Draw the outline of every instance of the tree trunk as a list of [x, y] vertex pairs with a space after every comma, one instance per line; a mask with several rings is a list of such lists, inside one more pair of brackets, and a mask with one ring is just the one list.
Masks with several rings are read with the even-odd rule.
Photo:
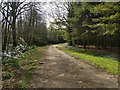
[[104, 37], [104, 49], [107, 49], [107, 39], [108, 38]]
[[3, 47], [3, 51], [7, 50], [6, 49], [7, 43], [7, 22], [6, 22], [4, 34], [4, 38]]
[[16, 18], [17, 17], [13, 16], [13, 21], [12, 26], [13, 38], [13, 47], [16, 47], [17, 46], [16, 39]]
[[86, 49], [86, 43], [84, 39], [83, 44], [84, 49]]
[[8, 40], [7, 45], [7, 49], [11, 41], [10, 36], [11, 38], [10, 26], [9, 24], [8, 27], [8, 34], [7, 38], [8, 36], [7, 42]]
[[2, 54], [2, 35], [1, 26], [0, 29], [0, 57]]
[[71, 35], [72, 31], [70, 27], [68, 27], [68, 32], [69, 36], [68, 34], [69, 41], [68, 39], [69, 43], [68, 41], [70, 47], [71, 45], [72, 47], [72, 36]]
[[87, 47], [89, 50], [90, 43], [88, 39], [87, 44], [88, 47]]
[[97, 37], [97, 42], [96, 46], [97, 44], [97, 49], [101, 50], [100, 49], [100, 39], [101, 38]]
[[[2, 76], [2, 72], [1, 74], [2, 70], [2, 36], [1, 25], [0, 27], [0, 76]], [[0, 89], [2, 89], [2, 77], [0, 77]]]

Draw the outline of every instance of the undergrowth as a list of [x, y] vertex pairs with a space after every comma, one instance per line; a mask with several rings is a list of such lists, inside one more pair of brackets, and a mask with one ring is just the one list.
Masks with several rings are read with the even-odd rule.
[[32, 77], [32, 75], [37, 67], [39, 63], [40, 58], [44, 52], [46, 48], [47, 47], [35, 47], [35, 48], [31, 50], [26, 52], [23, 54], [24, 56], [23, 58], [13, 59], [3, 60], [3, 64], [2, 68], [3, 66], [2, 71], [3, 69], [2, 73], [3, 83], [3, 88], [16, 88], [14, 87], [21, 88], [27, 88]]

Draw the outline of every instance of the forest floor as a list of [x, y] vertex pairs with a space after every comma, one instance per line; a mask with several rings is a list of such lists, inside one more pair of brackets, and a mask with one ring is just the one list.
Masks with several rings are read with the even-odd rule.
[[111, 75], [106, 72], [100, 70], [94, 66], [89, 64], [89, 63], [84, 62], [82, 59], [75, 58], [75, 57], [62, 51], [57, 48], [57, 45], [51, 45], [46, 51], [43, 56], [40, 60], [38, 68], [36, 68], [34, 75], [33, 73], [33, 78], [30, 83], [30, 88], [118, 88], [118, 78], [113, 75]]
[[[28, 51], [23, 54], [24, 57], [22, 58], [13, 59], [3, 60], [2, 71], [2, 86], [3, 90], [5, 89], [3, 88], [28, 88], [29, 83], [32, 78], [32, 76], [36, 68], [38, 67], [40, 58], [42, 58], [42, 56], [48, 47], [49, 46], [44, 46], [46, 47], [35, 47], [35, 48]], [[5, 63], [7, 64], [4, 64]]]

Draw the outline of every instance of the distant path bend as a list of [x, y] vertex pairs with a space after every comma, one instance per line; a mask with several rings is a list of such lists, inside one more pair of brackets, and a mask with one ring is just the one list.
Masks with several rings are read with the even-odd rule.
[[56, 45], [54, 45], [49, 47], [46, 53], [40, 62], [39, 66], [34, 74], [34, 77], [32, 81], [31, 79], [31, 83], [30, 87], [35, 88], [118, 88], [118, 86], [117, 82], [113, 81], [108, 77], [107, 76], [105, 73], [100, 71], [94, 67], [90, 65], [83, 62], [80, 59], [78, 60], [62, 51], [57, 48]]

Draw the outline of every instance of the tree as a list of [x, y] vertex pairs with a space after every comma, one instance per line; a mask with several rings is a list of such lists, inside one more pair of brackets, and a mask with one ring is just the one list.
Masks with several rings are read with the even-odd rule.
[[[7, 23], [9, 23], [9, 25], [10, 25], [12, 29], [12, 32], [13, 36], [12, 34], [13, 40], [13, 47], [16, 47], [17, 46], [16, 35], [16, 21], [18, 16], [25, 11], [29, 10], [27, 6], [31, 3], [17, 2], [19, 1], [13, 2], [4, 2], [4, 1], [0, 4], [4, 7], [2, 7], [1, 12], [3, 16], [3, 20], [1, 21], [6, 21], [6, 26], [7, 28]], [[5, 29], [5, 33], [6, 35], [6, 31]]]

